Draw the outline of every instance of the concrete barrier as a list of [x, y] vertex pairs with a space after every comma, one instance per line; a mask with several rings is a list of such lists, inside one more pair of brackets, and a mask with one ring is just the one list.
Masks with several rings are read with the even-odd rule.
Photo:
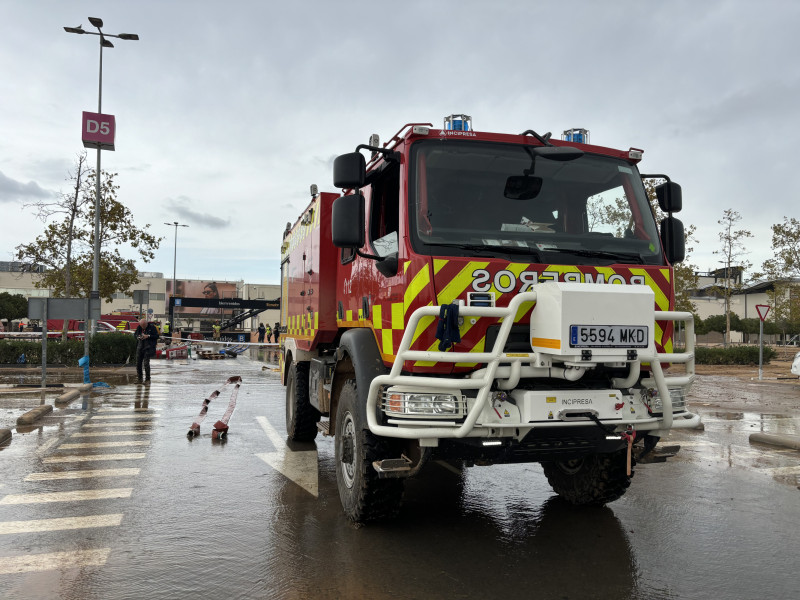
[[67, 402], [72, 400], [76, 398], [80, 395], [80, 388], [74, 388], [57, 397], [55, 401], [59, 403], [63, 402]]
[[10, 429], [2, 428], [0, 428], [0, 444], [2, 444], [11, 439], [12, 435], [12, 433]]
[[760, 443], [800, 450], [800, 436], [774, 434], [758, 432], [750, 435], [749, 439], [751, 443], [755, 442]]
[[52, 405], [41, 405], [24, 414], [17, 419], [17, 425], [29, 425], [54, 409]]

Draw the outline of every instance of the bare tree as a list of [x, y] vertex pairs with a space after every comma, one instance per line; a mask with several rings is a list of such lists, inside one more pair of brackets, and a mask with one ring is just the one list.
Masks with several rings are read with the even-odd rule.
[[721, 262], [725, 265], [724, 280], [724, 286], [720, 287], [724, 300], [726, 321], [725, 346], [730, 345], [731, 298], [734, 291], [742, 288], [743, 282], [742, 274], [753, 265], [743, 258], [750, 252], [746, 250], [744, 240], [754, 236], [749, 230], [735, 228], [742, 217], [738, 212], [732, 209], [726, 209], [723, 214], [723, 218], [717, 221], [723, 227], [719, 234], [721, 248], [713, 252], [724, 257]]

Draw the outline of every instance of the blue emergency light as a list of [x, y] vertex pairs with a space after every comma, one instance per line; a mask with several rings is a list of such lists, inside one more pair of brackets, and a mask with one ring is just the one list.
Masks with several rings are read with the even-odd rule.
[[571, 128], [573, 129], [565, 130], [562, 134], [562, 140], [572, 142], [587, 144], [589, 143], [589, 130], [581, 128]]
[[454, 114], [444, 118], [444, 129], [454, 131], [471, 131], [472, 129], [471, 117], [463, 114]]

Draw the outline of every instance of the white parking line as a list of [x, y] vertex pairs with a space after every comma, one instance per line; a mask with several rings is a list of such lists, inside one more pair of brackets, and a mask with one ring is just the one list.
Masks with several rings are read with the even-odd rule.
[[133, 488], [112, 488], [110, 489], [84, 490], [78, 490], [63, 492], [33, 493], [29, 494], [11, 494], [6, 496], [0, 500], [0, 505], [7, 505], [79, 501], [124, 498], [130, 497]]
[[154, 419], [152, 417], [148, 417], [140, 418], [134, 415], [126, 414], [128, 415], [96, 415], [91, 418], [97, 420], [114, 420], [133, 419], [137, 422], [148, 421]]
[[90, 437], [100, 437], [123, 436], [148, 435], [153, 434], [152, 430], [144, 430], [142, 431], [131, 430], [127, 431], [120, 431], [98, 432], [79, 432], [75, 433], [70, 437], [79, 437], [83, 438]]
[[110, 428], [119, 427], [132, 427], [138, 425], [152, 425], [155, 421], [127, 421], [129, 422], [115, 423], [101, 423], [93, 424], [89, 423], [82, 425], [82, 428], [97, 428], [106, 427]]
[[15, 534], [52, 531], [118, 526], [121, 524], [123, 513], [117, 514], [98, 515], [79, 517], [56, 518], [36, 520], [0, 522], [0, 535], [7, 534]]
[[122, 413], [124, 412], [145, 413], [153, 411], [159, 411], [162, 409], [157, 407], [149, 408], [134, 408], [126, 407], [128, 408], [116, 407], [109, 407], [105, 408], [101, 408], [96, 412], [103, 413]]
[[149, 440], [143, 440], [139, 441], [135, 440], [103, 442], [69, 443], [62, 444], [58, 449], [71, 449], [94, 448], [122, 447], [143, 446], [149, 446], [150, 444]]
[[78, 456], [49, 457], [42, 460], [43, 463], [56, 463], [79, 462], [85, 462], [111, 460], [134, 460], [145, 459], [145, 453], [122, 453], [120, 454], [105, 454]]
[[12, 557], [4, 557], [0, 565], [0, 574], [5, 574], [53, 570], [61, 570], [69, 568], [77, 568], [89, 566], [101, 566], [105, 564], [110, 553], [111, 548], [100, 548], [102, 549], [73, 551]]
[[118, 477], [135, 476], [139, 474], [140, 468], [120, 468], [118, 469], [111, 469], [81, 470], [58, 472], [48, 472], [30, 473], [23, 481], [67, 480], [70, 479], [96, 478], [105, 477]]

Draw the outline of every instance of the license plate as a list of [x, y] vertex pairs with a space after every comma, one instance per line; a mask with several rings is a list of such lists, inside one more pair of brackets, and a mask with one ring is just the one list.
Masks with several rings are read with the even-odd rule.
[[578, 348], [647, 348], [649, 339], [647, 326], [599, 325], [571, 325], [570, 330], [570, 346]]

